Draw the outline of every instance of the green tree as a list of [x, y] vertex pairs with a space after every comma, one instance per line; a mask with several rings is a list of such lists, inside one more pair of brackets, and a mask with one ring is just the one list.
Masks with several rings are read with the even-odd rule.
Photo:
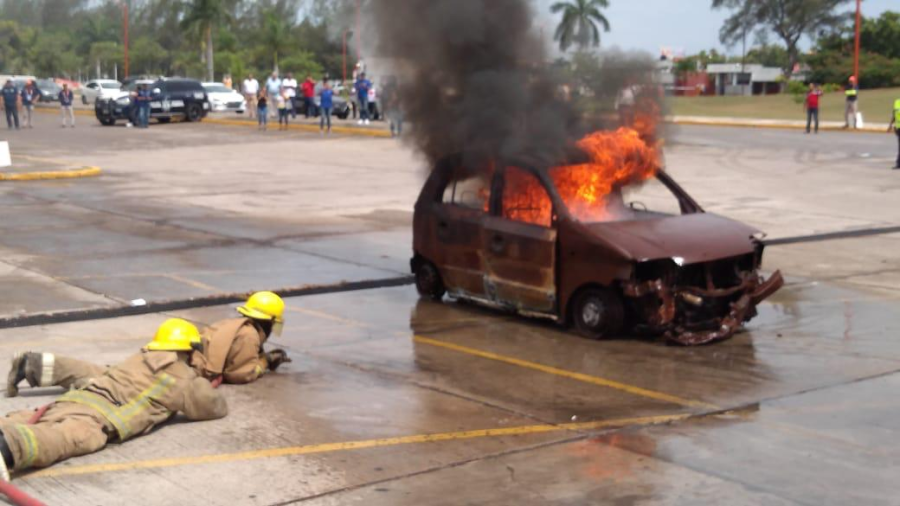
[[290, 72], [302, 80], [305, 76], [310, 75], [315, 79], [319, 79], [323, 76], [324, 70], [323, 66], [317, 61], [312, 53], [303, 51], [286, 58], [282, 62], [282, 67], [285, 72]]
[[551, 12], [555, 14], [562, 13], [562, 18], [555, 32], [554, 40], [558, 42], [561, 51], [565, 52], [575, 43], [582, 51], [590, 46], [599, 47], [600, 43], [600, 29], [597, 25], [601, 25], [606, 32], [610, 32], [610, 24], [607, 18], [602, 14], [601, 9], [609, 6], [608, 0], [568, 0], [555, 3], [551, 6]]
[[717, 9], [728, 9], [733, 12], [720, 30], [720, 38], [723, 43], [734, 44], [746, 37], [747, 32], [756, 29], [769, 30], [779, 37], [784, 44], [787, 52], [786, 73], [791, 74], [799, 60], [799, 42], [803, 35], [816, 36], [820, 31], [840, 25], [846, 19], [846, 15], [837, 13], [838, 8], [851, 0], [712, 0], [712, 8]]
[[160, 75], [165, 73], [165, 68], [168, 66], [169, 54], [167, 50], [154, 40], [148, 37], [140, 37], [131, 45], [130, 50], [131, 70], [133, 75], [147, 74], [148, 75]]
[[222, 0], [192, 0], [188, 6], [185, 16], [181, 22], [183, 28], [197, 30], [202, 36], [204, 41], [205, 59], [207, 74], [206, 78], [210, 81], [215, 80], [214, 71], [213, 28], [228, 19], [229, 15]]
[[90, 52], [90, 63], [96, 66], [96, 73], [98, 78], [104, 75], [103, 68], [107, 69], [106, 75], [113, 75], [109, 70], [110, 66], [121, 65], [124, 59], [122, 47], [117, 42], [98, 42], [91, 45]]
[[289, 38], [291, 27], [289, 21], [279, 15], [277, 11], [273, 9], [268, 9], [263, 14], [260, 39], [265, 49], [267, 54], [271, 56], [273, 64], [273, 70], [279, 71], [279, 55], [283, 55], [287, 51], [290, 46]]

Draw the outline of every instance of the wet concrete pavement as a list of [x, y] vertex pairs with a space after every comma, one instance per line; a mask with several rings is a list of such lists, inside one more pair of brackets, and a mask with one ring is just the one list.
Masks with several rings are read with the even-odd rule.
[[[677, 348], [655, 339], [581, 340], [554, 326], [462, 304], [419, 301], [412, 286], [291, 298], [285, 335], [274, 343], [288, 349], [295, 361], [251, 386], [223, 386], [231, 411], [227, 419], [204, 423], [171, 423], [142, 438], [15, 479], [19, 486], [50, 504], [174, 504], [441, 504], [655, 504], [895, 504], [900, 444], [898, 271], [895, 235], [768, 248], [766, 266], [783, 268], [789, 285], [765, 303], [746, 331], [726, 342], [703, 348]], [[119, 305], [138, 297], [157, 300], [243, 290], [392, 277], [407, 272], [410, 208], [422, 179], [419, 161], [392, 141], [290, 134], [267, 136], [235, 127], [179, 125], [142, 131], [82, 126], [50, 141], [30, 132], [13, 141], [13, 151], [102, 166], [107, 175], [95, 180], [0, 185], [0, 315]], [[841, 137], [817, 145], [817, 155], [792, 139], [752, 141], [757, 131], [685, 129], [666, 157], [672, 173], [709, 210], [745, 220], [779, 237], [899, 223], [893, 174], [881, 170], [876, 136], [854, 135], [874, 155], [853, 161], [855, 145]], [[203, 325], [233, 315], [233, 305], [160, 314], [0, 330], [0, 365], [16, 351], [40, 349], [103, 363], [117, 363], [143, 345], [167, 316], [183, 316]], [[0, 401], [5, 411], [40, 406], [59, 392], [23, 390], [22, 397]]]

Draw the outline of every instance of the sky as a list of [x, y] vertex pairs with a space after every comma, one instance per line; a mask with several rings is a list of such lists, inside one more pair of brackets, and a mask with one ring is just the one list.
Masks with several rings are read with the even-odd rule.
[[[728, 10], [710, 10], [711, 0], [610, 0], [610, 7], [604, 12], [611, 23], [611, 32], [602, 34], [602, 46], [608, 48], [615, 46], [628, 50], [643, 50], [658, 56], [661, 46], [683, 51], [687, 54], [693, 54], [705, 49], [716, 48], [720, 50], [727, 50], [719, 41], [719, 30], [728, 15]], [[863, 12], [865, 16], [876, 17], [886, 10], [900, 11], [900, 0], [863, 0]], [[545, 25], [548, 36], [552, 35], [556, 21], [548, 15], [540, 22]], [[549, 6], [556, 0], [536, 0], [540, 12], [549, 13]], [[727, 52], [738, 54], [742, 48], [736, 47]], [[772, 35], [769, 42], [776, 43], [776, 38]], [[848, 11], [856, 8], [848, 3]], [[748, 44], [752, 43], [752, 39], [748, 37]]]

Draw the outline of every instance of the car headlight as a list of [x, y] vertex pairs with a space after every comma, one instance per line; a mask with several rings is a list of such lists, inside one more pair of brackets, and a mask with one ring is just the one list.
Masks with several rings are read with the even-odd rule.
[[130, 104], [130, 99], [126, 97], [124, 97], [116, 100], [116, 105], [126, 106]]

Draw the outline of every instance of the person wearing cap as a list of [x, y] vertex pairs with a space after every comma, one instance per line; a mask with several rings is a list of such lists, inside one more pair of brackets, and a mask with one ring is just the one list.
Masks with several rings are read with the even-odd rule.
[[35, 423], [30, 423], [36, 412], [28, 410], [11, 413], [0, 421], [0, 478], [9, 481], [9, 472], [46, 467], [63, 460], [100, 451], [110, 442], [122, 442], [147, 433], [180, 412], [190, 421], [206, 421], [226, 417], [228, 410], [225, 399], [208, 380], [198, 375], [189, 364], [196, 348], [200, 346], [200, 333], [194, 325], [182, 319], [169, 319], [159, 327], [153, 340], [137, 353], [118, 365], [107, 370], [82, 388], [72, 390], [57, 398]]
[[893, 114], [888, 129], [889, 132], [893, 130], [898, 140], [898, 151], [897, 160], [893, 169], [896, 170], [900, 170], [900, 98], [895, 100], [893, 108]]
[[852, 124], [854, 129], [858, 127], [857, 120], [859, 110], [858, 106], [859, 92], [859, 88], [856, 76], [850, 76], [848, 84], [849, 84], [845, 91], [846, 100], [845, 115], [846, 122], [844, 127], [845, 129], [850, 128], [852, 122]]
[[[198, 375], [213, 380], [221, 376], [225, 383], [246, 384], [254, 381], [268, 372], [274, 372], [283, 364], [291, 361], [286, 352], [279, 349], [268, 352], [263, 351], [263, 345], [271, 334], [280, 336], [283, 328], [284, 301], [277, 295], [270, 292], [259, 292], [250, 296], [245, 304], [237, 309], [242, 318], [228, 319], [217, 323], [205, 330], [190, 363]], [[24, 380], [33, 388], [60, 387], [67, 389], [84, 387], [107, 372], [109, 368], [80, 360], [51, 353], [27, 352], [14, 356], [7, 380], [7, 397], [16, 397], [19, 393], [19, 384]]]

